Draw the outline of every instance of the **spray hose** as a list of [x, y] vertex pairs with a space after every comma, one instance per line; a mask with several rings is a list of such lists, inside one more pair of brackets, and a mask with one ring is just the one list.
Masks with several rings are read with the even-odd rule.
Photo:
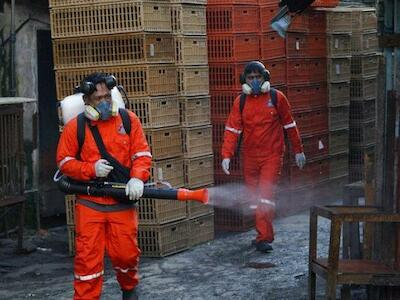
[[[103, 182], [80, 182], [74, 181], [65, 176], [61, 176], [58, 181], [58, 186], [61, 191], [70, 194], [82, 194], [94, 196], [111, 196], [125, 202], [131, 202], [125, 192], [126, 185], [121, 183]], [[170, 200], [189, 201], [197, 201], [207, 205], [209, 197], [207, 189], [191, 190], [181, 188], [177, 189], [170, 188], [166, 189], [161, 189], [144, 187], [142, 198], [166, 199]]]

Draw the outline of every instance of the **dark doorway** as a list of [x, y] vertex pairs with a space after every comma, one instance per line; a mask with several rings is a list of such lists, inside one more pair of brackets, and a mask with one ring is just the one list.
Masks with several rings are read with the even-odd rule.
[[62, 193], [58, 191], [56, 186], [53, 181], [53, 175], [57, 169], [55, 160], [55, 156], [59, 134], [57, 106], [55, 82], [55, 75], [53, 67], [53, 56], [50, 30], [37, 30], [37, 47], [38, 69], [38, 92], [39, 114], [39, 182], [42, 204], [41, 210], [42, 216], [50, 216], [64, 212], [64, 198]]

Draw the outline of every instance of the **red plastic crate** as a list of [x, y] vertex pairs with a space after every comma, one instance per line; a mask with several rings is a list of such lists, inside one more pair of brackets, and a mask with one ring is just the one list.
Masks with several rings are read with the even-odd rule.
[[224, 135], [225, 127], [225, 121], [220, 120], [216, 121], [212, 120], [212, 135], [213, 147], [218, 147], [221, 145], [222, 145]]
[[236, 90], [241, 87], [240, 80], [240, 75], [243, 71], [244, 67], [247, 63], [210, 63], [209, 65], [210, 91], [217, 90]]
[[288, 58], [287, 61], [287, 73], [288, 75], [287, 80], [287, 84], [305, 84], [310, 83], [321, 82], [326, 81], [327, 73], [326, 58]]
[[257, 33], [259, 30], [259, 22], [260, 18], [259, 13], [259, 6], [241, 5], [227, 5], [225, 6], [207, 6], [206, 12], [207, 24], [207, 33]]
[[260, 6], [260, 22], [259, 26], [262, 33], [267, 32], [267, 33], [272, 31], [272, 28], [270, 27], [270, 23], [272, 19], [279, 11], [279, 6], [275, 4], [267, 4], [269, 5], [264, 5]]
[[309, 10], [306, 10], [299, 15], [294, 18], [291, 23], [288, 29], [288, 32], [309, 32], [311, 26], [315, 26], [314, 25], [310, 20], [310, 17]]
[[211, 97], [211, 117], [215, 119], [218, 118], [222, 119], [226, 119], [228, 116], [232, 108], [235, 98], [240, 95], [241, 91], [242, 90], [234, 90], [232, 91], [213, 91], [210, 93]]
[[274, 85], [276, 86], [271, 86], [278, 90], [282, 92], [283, 94], [287, 96], [287, 90], [288, 92], [287, 87], [286, 85]]
[[328, 130], [328, 111], [325, 107], [324, 109], [318, 109], [300, 112], [294, 112], [293, 115], [301, 135], [304, 136], [324, 132]]
[[285, 39], [281, 38], [276, 32], [269, 32], [261, 35], [260, 40], [260, 51], [261, 59], [264, 60], [279, 58], [287, 56], [286, 55], [286, 50]]
[[301, 170], [295, 165], [291, 165], [290, 170], [290, 181], [289, 183], [291, 188], [297, 188], [301, 186], [310, 185], [312, 186], [317, 184], [328, 179], [329, 179], [329, 165], [330, 167], [328, 156], [317, 160], [312, 161], [308, 161], [304, 168]]
[[325, 82], [308, 85], [291, 85], [287, 87], [287, 96], [290, 103], [293, 111], [303, 110], [310, 109], [314, 108], [327, 107], [327, 86]]
[[[207, 3], [207, 5], [254, 5], [254, 1], [252, 0], [208, 0]], [[275, 1], [277, 0], [273, 0]]]
[[260, 46], [260, 36], [256, 34], [210, 34], [208, 37], [208, 58], [209, 62], [235, 62], [257, 60], [260, 56], [259, 52]]
[[265, 60], [263, 62], [266, 67], [270, 72], [271, 76], [271, 84], [274, 85], [284, 85], [288, 82], [287, 81], [286, 59], [284, 58], [281, 59]]
[[310, 23], [309, 29], [309, 33], [321, 33], [326, 34], [327, 30], [326, 29], [326, 14], [324, 11], [310, 10], [308, 12]]
[[289, 32], [286, 37], [286, 53], [288, 58], [305, 57], [309, 58], [316, 57], [326, 57], [327, 48], [326, 47], [326, 34], [295, 33]]
[[339, 0], [315, 0], [311, 5], [311, 7], [335, 7], [339, 5]]
[[[302, 137], [302, 142], [305, 155], [308, 161], [314, 160], [318, 158], [325, 157], [329, 154], [329, 132], [328, 131], [324, 132]], [[293, 165], [295, 162], [295, 157], [292, 150], [290, 151], [291, 157], [291, 164]]]

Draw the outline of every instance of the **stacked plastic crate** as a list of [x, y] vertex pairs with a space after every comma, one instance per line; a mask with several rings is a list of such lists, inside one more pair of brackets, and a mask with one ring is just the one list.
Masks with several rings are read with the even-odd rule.
[[372, 161], [375, 150], [376, 115], [377, 81], [379, 61], [377, 29], [377, 19], [374, 8], [351, 8], [352, 20], [351, 53], [352, 53], [351, 62], [350, 103], [350, 145], [349, 168], [349, 179], [351, 182], [360, 180], [364, 178], [364, 159], [367, 154]]
[[[177, 68], [177, 75], [178, 95], [180, 110], [180, 123], [182, 127], [182, 143], [184, 159], [184, 182], [186, 188], [193, 189], [211, 186], [214, 182], [213, 171], [212, 130], [210, 119], [209, 72], [207, 54], [206, 21], [206, 0], [174, 0], [171, 16], [175, 46], [175, 56]], [[196, 202], [187, 202], [187, 215], [189, 226], [189, 247], [213, 239], [214, 235], [214, 217], [212, 208]]]
[[[153, 155], [153, 165], [151, 171], [151, 182], [167, 181], [174, 187], [183, 187], [185, 182], [178, 91], [178, 69], [175, 63], [176, 49], [176, 40], [172, 33], [173, 25], [180, 26], [187, 21], [179, 11], [179, 7], [163, 1], [112, 1], [102, 0], [90, 1], [72, 0], [68, 1], [50, 0], [51, 24], [56, 72], [57, 98], [61, 100], [72, 92], [73, 87], [79, 84], [85, 75], [95, 71], [109, 73], [115, 75], [119, 84], [125, 88], [129, 99], [127, 106], [137, 114], [141, 121]], [[144, 256], [163, 256], [189, 248], [190, 226], [187, 216], [186, 203], [175, 201], [158, 201], [154, 199], [141, 200], [139, 208], [139, 228], [138, 239]], [[180, 83], [179, 90], [186, 84], [192, 82], [185, 77]], [[71, 224], [71, 239], [73, 236], [73, 228]], [[67, 203], [72, 203], [69, 197]], [[178, 12], [175, 16], [171, 12]]]
[[298, 17], [290, 26], [286, 38], [287, 78], [287, 96], [291, 104], [293, 115], [299, 129], [307, 159], [307, 163], [303, 170], [299, 170], [296, 166], [292, 151], [287, 153], [291, 155], [286, 160], [283, 170], [288, 170], [282, 177], [283, 196], [287, 195], [299, 197], [323, 183], [329, 181], [329, 140], [327, 94], [327, 67], [326, 30], [324, 14], [314, 10], [308, 10]]
[[260, 59], [260, 43], [261, 37], [259, 7], [257, 2], [249, 0], [209, 0], [207, 6], [207, 26], [208, 54], [210, 74], [211, 113], [213, 128], [213, 146], [215, 155], [214, 160], [215, 181], [216, 185], [222, 185], [229, 189], [232, 198], [228, 201], [235, 204], [228, 208], [215, 207], [215, 225], [217, 230], [232, 230], [237, 231], [246, 230], [254, 225], [253, 216], [246, 199], [240, 196], [240, 189], [242, 185], [242, 175], [240, 165], [240, 159], [237, 154], [231, 163], [230, 171], [231, 175], [227, 176], [222, 171], [220, 165], [222, 160], [221, 153], [225, 124], [234, 100], [241, 93], [240, 74], [248, 61]]
[[348, 172], [349, 138], [349, 117], [350, 95], [350, 88], [351, 34], [351, 11], [340, 8], [324, 9], [326, 21], [327, 41], [328, 63], [328, 95], [329, 117], [329, 136], [330, 178], [333, 180], [342, 178], [347, 182]]

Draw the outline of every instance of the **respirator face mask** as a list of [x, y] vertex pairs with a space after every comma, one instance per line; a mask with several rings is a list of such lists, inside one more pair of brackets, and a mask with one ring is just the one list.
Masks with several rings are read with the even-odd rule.
[[111, 101], [108, 101], [104, 99], [102, 100], [101, 100], [99, 104], [97, 104], [95, 108], [99, 113], [99, 119], [103, 120], [107, 120], [111, 117], [112, 113], [112, 105]]

